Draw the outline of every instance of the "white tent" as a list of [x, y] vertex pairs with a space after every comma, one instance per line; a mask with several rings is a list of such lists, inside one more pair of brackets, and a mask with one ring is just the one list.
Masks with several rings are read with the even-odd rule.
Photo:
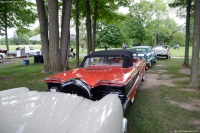
[[29, 40], [34, 41], [40, 41], [41, 39], [40, 34], [38, 34], [38, 35], [30, 37]]
[[[41, 37], [39, 33], [38, 35], [30, 37], [29, 40], [34, 41], [41, 41]], [[76, 37], [71, 35], [70, 37], [70, 41], [75, 41]], [[61, 37], [60, 33], [59, 35], [59, 39]]]

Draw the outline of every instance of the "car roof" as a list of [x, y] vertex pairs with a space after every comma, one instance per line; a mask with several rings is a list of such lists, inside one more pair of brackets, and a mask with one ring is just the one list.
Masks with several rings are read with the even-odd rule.
[[123, 50], [119, 49], [121, 50], [106, 50], [98, 51], [94, 52], [87, 56], [121, 56], [119, 55], [123, 56], [127, 56], [132, 57], [132, 53], [127, 50]]
[[79, 66], [82, 67], [83, 67], [83, 64], [87, 58], [94, 57], [109, 57], [107, 56], [112, 57], [122, 57], [124, 61], [123, 62], [123, 67], [126, 68], [132, 66], [133, 66], [132, 59], [133, 59], [133, 55], [131, 51], [127, 50], [103, 50], [101, 51], [97, 51], [90, 54], [84, 57], [84, 59], [81, 65]]

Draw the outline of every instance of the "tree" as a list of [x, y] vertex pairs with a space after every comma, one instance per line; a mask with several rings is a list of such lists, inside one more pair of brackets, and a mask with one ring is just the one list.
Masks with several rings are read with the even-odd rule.
[[96, 35], [96, 31], [97, 19], [98, 3], [98, 0], [95, 0], [94, 7], [94, 11], [93, 24], [93, 32], [92, 45], [92, 50], [94, 53], [95, 49]]
[[191, 4], [191, 0], [187, 0], [187, 8], [186, 23], [186, 34], [185, 39], [186, 37], [185, 42], [186, 40], [185, 45], [185, 56], [183, 65], [188, 66], [189, 66], [189, 49], [190, 35], [190, 16]]
[[58, 0], [49, 0], [48, 3], [49, 19], [49, 52], [50, 64], [50, 68], [52, 72], [58, 72], [62, 71], [61, 58], [60, 52], [59, 49], [59, 33], [58, 16]]
[[178, 32], [176, 32], [171, 36], [173, 36], [169, 44], [171, 45], [169, 46], [174, 46], [174, 44], [179, 44], [180, 46], [184, 46], [185, 44], [185, 34], [182, 32], [176, 31]]
[[72, 0], [63, 0], [62, 18], [62, 26], [61, 31], [62, 29], [61, 36], [61, 48], [60, 46], [61, 54], [61, 61], [63, 70], [66, 71], [68, 64], [68, 55], [67, 57], [68, 52], [66, 51], [69, 51], [70, 43], [70, 26], [71, 12]]
[[169, 4], [171, 7], [175, 7], [186, 8], [186, 29], [185, 33], [186, 31], [185, 38], [185, 56], [183, 65], [185, 66], [189, 66], [189, 51], [190, 35], [190, 24], [191, 8], [193, 7], [191, 3], [192, 3], [192, 0], [177, 0], [173, 3]]
[[200, 40], [200, 2], [199, 0], [195, 0], [194, 18], [194, 34], [193, 32], [194, 36], [193, 46], [192, 55], [192, 62], [190, 78], [190, 83], [189, 85], [191, 88], [198, 89], [199, 83], [198, 75], [199, 71], [199, 56]]
[[49, 51], [49, 47], [48, 32], [48, 22], [45, 10], [44, 0], [36, 0], [38, 14], [39, 18], [40, 28], [41, 41], [42, 45], [42, 52], [44, 61], [44, 65], [43, 70], [45, 72], [49, 72], [50, 70], [50, 64]]
[[173, 19], [169, 18], [169, 15], [167, 11], [167, 5], [160, 0], [155, 0], [151, 2], [146, 0], [142, 0], [138, 3], [133, 3], [130, 8], [130, 12], [127, 16], [125, 22], [122, 22], [121, 26], [124, 34], [123, 37], [125, 36], [127, 40], [132, 40], [129, 42], [134, 44], [132, 45], [151, 45], [151, 46], [159, 44], [169, 44], [173, 38], [173, 34], [180, 30], [176, 23]]
[[90, 4], [90, 0], [86, 0], [86, 24], [87, 38], [87, 48], [88, 48], [87, 52], [89, 52], [86, 54], [90, 54], [88, 53], [92, 52], [92, 35], [91, 31], [92, 33], [91, 28], [91, 16], [90, 9], [91, 11]]
[[126, 20], [126, 24], [125, 22], [126, 28], [126, 32], [129, 37], [135, 42], [132, 43], [135, 43], [139, 45], [143, 45], [143, 44], [145, 37], [146, 34], [145, 33], [146, 26], [148, 26], [148, 22], [150, 21], [152, 15], [151, 8], [151, 3], [147, 1], [142, 1], [138, 3], [134, 3], [130, 8], [130, 13], [127, 19]]
[[9, 0], [1, 0], [0, 5], [0, 25], [0, 35], [5, 35], [6, 40], [7, 50], [9, 50], [8, 40], [7, 35], [7, 29], [10, 28], [16, 27], [20, 30], [25, 30], [30, 25], [28, 24], [34, 23], [36, 19], [36, 15], [33, 3], [26, 0], [22, 0], [18, 1], [14, 0], [7, 1]]
[[99, 32], [99, 41], [102, 42], [106, 43], [107, 44], [112, 45], [116, 47], [121, 44], [123, 40], [122, 39], [121, 31], [120, 31], [119, 27], [118, 27], [115, 25], [110, 25], [106, 26], [103, 30]]
[[112, 23], [116, 23], [116, 21], [121, 21], [122, 19], [121, 15], [117, 14], [116, 11], [117, 9], [118, 11], [118, 7], [122, 5], [124, 6], [128, 5], [127, 2], [129, 0], [119, 0], [115, 1], [111, 0], [106, 1], [104, 0], [93, 0], [95, 1], [89, 0], [85, 0], [87, 1], [80, 0], [80, 11], [79, 9], [80, 18], [86, 18], [86, 22], [87, 40], [88, 55], [90, 51], [94, 51], [96, 43], [96, 28], [99, 22], [100, 23], [104, 23], [108, 24]]
[[80, 66], [79, 65], [79, 0], [76, 0], [76, 67]]
[[[37, 0], [37, 5], [39, 17], [40, 24], [40, 28], [42, 44], [44, 52], [44, 62], [46, 62], [47, 60], [46, 72], [56, 72], [65, 71], [68, 65], [69, 48], [70, 44], [69, 42], [70, 40], [70, 31], [69, 29], [70, 25], [71, 13], [71, 9], [72, 1], [70, 0], [64, 0], [60, 3], [58, 3], [58, 0], [49, 0], [47, 5], [49, 10], [45, 10], [45, 2], [46, 1], [42, 0], [43, 1]], [[63, 6], [62, 10], [62, 14], [61, 35], [61, 42], [60, 44], [59, 37], [59, 21], [58, 17], [59, 13], [59, 5]], [[46, 15], [47, 13], [49, 17], [49, 23], [48, 23]], [[49, 38], [48, 35], [48, 28], [49, 30]], [[44, 12], [47, 11], [49, 12]]]
[[167, 7], [166, 6], [163, 2], [164, 1], [158, 0], [154, 0], [152, 3], [153, 6], [154, 4], [154, 7], [152, 11], [154, 12], [154, 20], [152, 21], [154, 29], [153, 32], [154, 30], [154, 37], [155, 35], [154, 42], [154, 46], [159, 44], [159, 38], [162, 33], [161, 34], [162, 30], [163, 25], [162, 27], [163, 18], [164, 19], [168, 16], [166, 11]]

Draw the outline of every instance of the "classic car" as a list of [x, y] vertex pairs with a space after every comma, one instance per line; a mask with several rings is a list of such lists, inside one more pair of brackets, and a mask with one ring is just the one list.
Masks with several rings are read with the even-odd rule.
[[0, 53], [0, 63], [2, 63], [4, 58], [5, 58], [6, 54], [5, 56], [5, 53]]
[[154, 49], [156, 54], [157, 54], [158, 59], [160, 57], [166, 57], [166, 59], [167, 59], [171, 58], [170, 47], [167, 45], [157, 45]]
[[57, 91], [65, 93], [69, 93], [76, 94], [95, 101], [101, 99], [105, 96], [109, 94], [117, 94], [123, 105], [124, 109], [130, 104], [133, 103], [135, 94], [136, 94], [136, 89], [141, 81], [145, 79], [145, 72], [146, 64], [145, 59], [133, 58], [133, 52], [126, 50], [107, 50], [101, 51], [94, 52], [89, 55], [85, 56], [83, 61], [79, 68], [74, 69], [54, 75], [44, 80], [47, 83], [49, 91]]
[[24, 53], [23, 56], [32, 56], [37, 55], [41, 53], [41, 50], [37, 50], [32, 47], [26, 46], [24, 47], [18, 47], [14, 50], [8, 51], [7, 53], [8, 55], [17, 56], [17, 54], [21, 51], [25, 51], [21, 53]]
[[127, 119], [123, 117], [123, 109], [121, 103], [116, 94], [111, 94], [98, 101], [92, 101], [88, 99], [74, 95], [57, 92], [45, 92], [29, 91], [29, 89], [24, 87], [20, 87], [2, 91], [0, 91], [0, 133], [125, 133], [127, 125]]
[[138, 54], [139, 58], [145, 58], [146, 59], [146, 63], [149, 68], [152, 66], [152, 63], [156, 63], [157, 61], [157, 56], [155, 52], [152, 48], [151, 46], [136, 46], [132, 48], [131, 49], [136, 51]]

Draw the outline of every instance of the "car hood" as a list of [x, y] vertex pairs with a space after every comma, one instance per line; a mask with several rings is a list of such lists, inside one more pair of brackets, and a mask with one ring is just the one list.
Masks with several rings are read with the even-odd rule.
[[48, 82], [48, 79], [50, 82], [50, 79], [61, 79], [63, 83], [64, 82], [70, 79], [74, 78], [78, 78], [82, 80], [83, 80], [89, 84], [91, 88], [92, 88], [101, 81], [110, 81], [114, 82], [123, 83], [128, 80], [129, 77], [130, 79], [130, 75], [128, 74], [132, 74], [130, 72], [131, 68], [127, 68], [113, 67], [115, 68], [107, 67], [92, 67], [88, 68], [79, 68], [64, 72], [65, 73], [60, 73], [50, 77], [44, 80]]
[[[113, 124], [122, 125], [119, 123], [119, 119], [123, 119], [123, 114], [122, 107], [121, 103], [116, 95], [109, 95], [105, 97], [101, 100], [96, 102], [74, 95], [56, 92], [42, 92], [30, 91], [26, 88], [19, 88], [10, 90], [1, 92], [0, 93], [0, 132], [5, 133], [11, 133], [15, 132], [20, 133], [26, 133], [24, 132], [33, 133], [39, 132], [48, 133], [110, 133], [117, 133], [121, 132], [122, 126], [117, 127], [110, 129], [109, 125], [110, 126], [116, 126]], [[116, 121], [112, 123], [112, 120]]]

